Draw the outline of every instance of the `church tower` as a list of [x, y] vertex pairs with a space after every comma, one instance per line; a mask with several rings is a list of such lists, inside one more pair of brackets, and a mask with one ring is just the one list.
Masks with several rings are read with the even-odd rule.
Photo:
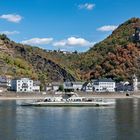
[[133, 84], [134, 92], [137, 92], [138, 90], [138, 80], [135, 74], [134, 73], [133, 80]]

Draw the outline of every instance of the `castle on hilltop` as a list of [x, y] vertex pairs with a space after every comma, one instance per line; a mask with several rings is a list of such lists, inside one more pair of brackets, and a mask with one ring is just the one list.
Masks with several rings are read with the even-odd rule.
[[136, 27], [135, 30], [135, 34], [134, 35], [135, 41], [138, 41], [139, 43], [140, 39], [140, 27]]

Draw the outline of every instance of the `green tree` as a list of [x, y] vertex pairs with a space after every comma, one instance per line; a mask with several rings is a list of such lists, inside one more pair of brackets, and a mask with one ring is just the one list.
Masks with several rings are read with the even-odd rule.
[[62, 85], [60, 85], [58, 90], [63, 92], [64, 90], [64, 86]]

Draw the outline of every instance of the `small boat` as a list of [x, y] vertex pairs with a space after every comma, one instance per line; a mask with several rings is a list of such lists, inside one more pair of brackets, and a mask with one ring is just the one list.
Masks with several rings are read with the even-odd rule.
[[100, 98], [96, 99], [97, 98], [80, 97], [75, 93], [66, 93], [64, 94], [60, 95], [62, 96], [46, 97], [45, 99], [34, 102], [28, 103], [24, 103], [20, 105], [25, 106], [110, 106], [115, 104], [115, 100], [113, 101], [105, 99], [98, 99]]

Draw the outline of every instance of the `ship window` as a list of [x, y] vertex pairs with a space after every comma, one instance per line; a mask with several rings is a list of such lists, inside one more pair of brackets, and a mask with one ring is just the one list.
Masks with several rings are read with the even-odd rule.
[[44, 102], [48, 102], [48, 99], [45, 99]]

